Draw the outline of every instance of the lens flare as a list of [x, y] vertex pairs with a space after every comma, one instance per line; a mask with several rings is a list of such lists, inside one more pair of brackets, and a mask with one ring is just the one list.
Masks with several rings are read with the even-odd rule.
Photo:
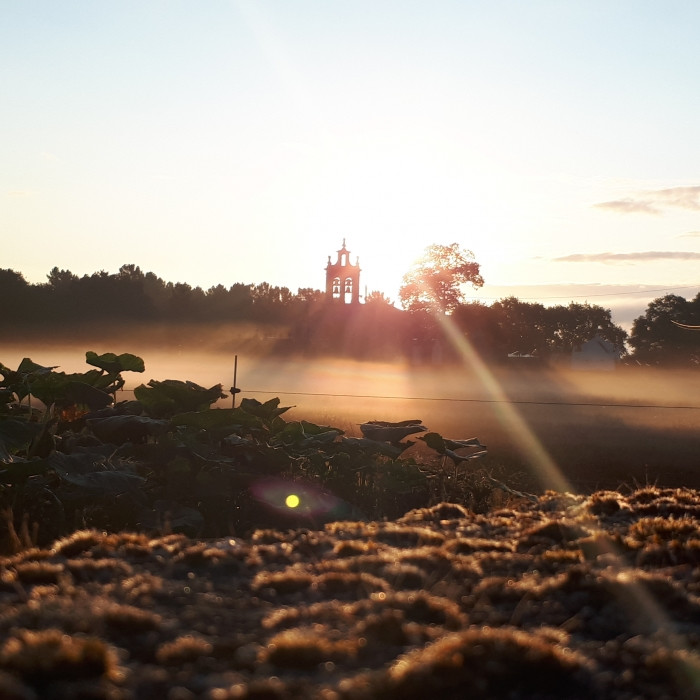
[[253, 497], [265, 507], [274, 513], [295, 518], [305, 518], [314, 523], [319, 523], [342, 519], [364, 519], [364, 515], [347, 502], [313, 484], [304, 483], [278, 478], [270, 478], [256, 481], [249, 489]]

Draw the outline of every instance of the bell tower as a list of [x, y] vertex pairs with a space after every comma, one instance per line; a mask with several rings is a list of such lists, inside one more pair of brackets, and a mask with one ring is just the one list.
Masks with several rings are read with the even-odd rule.
[[326, 269], [326, 298], [330, 301], [346, 304], [359, 304], [359, 281], [360, 275], [359, 256], [354, 264], [350, 263], [350, 253], [347, 249], [345, 239], [343, 239], [342, 248], [337, 251], [337, 261], [333, 264], [329, 255], [328, 262]]

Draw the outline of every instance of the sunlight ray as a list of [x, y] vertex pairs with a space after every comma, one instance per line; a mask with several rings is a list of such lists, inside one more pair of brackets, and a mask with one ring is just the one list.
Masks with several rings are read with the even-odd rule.
[[434, 314], [450, 342], [458, 352], [464, 364], [473, 370], [480, 379], [489, 394], [496, 402], [498, 419], [515, 439], [516, 443], [535, 468], [536, 475], [545, 486], [563, 492], [570, 492], [573, 488], [537, 437], [508, 398], [491, 371], [475, 351], [467, 338], [459, 332], [449, 316], [441, 314]]
[[[630, 619], [637, 620], [643, 626], [651, 624], [665, 636], [669, 649], [677, 652], [673, 657], [675, 673], [680, 677], [684, 686], [696, 690], [700, 689], [700, 674], [697, 655], [684, 642], [674, 629], [668, 616], [647, 585], [632, 571], [625, 567], [617, 547], [601, 538], [597, 546], [597, 554], [611, 557], [612, 567], [616, 572], [616, 579], [620, 585], [620, 590], [613, 588], [613, 592], [625, 606]], [[474, 350], [467, 338], [461, 334], [449, 317], [442, 314], [435, 314], [450, 343], [457, 349], [464, 363], [473, 368], [493, 398], [498, 400], [499, 418], [514, 434], [518, 444], [533, 464], [541, 481], [553, 486], [554, 490], [564, 493], [572, 491], [571, 485], [561, 472], [540, 441], [507, 398], [502, 388], [489, 369]], [[604, 532], [596, 520], [591, 523], [594, 530]]]

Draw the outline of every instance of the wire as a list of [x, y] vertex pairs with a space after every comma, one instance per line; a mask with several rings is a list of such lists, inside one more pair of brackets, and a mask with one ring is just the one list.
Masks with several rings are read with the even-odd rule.
[[279, 395], [369, 399], [445, 402], [504, 404], [531, 405], [589, 407], [624, 408], [667, 409], [690, 410], [700, 410], [700, 406], [678, 406], [655, 404], [635, 404], [613, 403], [541, 401], [519, 400], [485, 399], [457, 398], [431, 397], [389, 396], [320, 393], [306, 392], [255, 390], [246, 390], [241, 393], [250, 394], [272, 394]]

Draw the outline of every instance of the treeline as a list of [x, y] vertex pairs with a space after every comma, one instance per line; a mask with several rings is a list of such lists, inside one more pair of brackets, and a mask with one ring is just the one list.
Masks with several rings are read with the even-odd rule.
[[631, 335], [612, 321], [610, 310], [597, 305], [573, 303], [551, 307], [507, 297], [489, 306], [477, 303], [459, 304], [449, 317], [449, 328], [429, 313], [400, 311], [381, 294], [371, 293], [364, 304], [355, 307], [326, 302], [324, 292], [306, 287], [295, 292], [265, 283], [218, 285], [206, 290], [183, 283], [167, 282], [151, 272], [143, 273], [138, 266], [128, 264], [113, 275], [102, 271], [80, 277], [67, 270], [52, 269], [44, 284], [28, 284], [21, 273], [8, 269], [0, 270], [0, 294], [4, 330], [41, 327], [58, 330], [106, 324], [207, 324], [251, 323], [285, 328], [270, 351], [331, 354], [370, 359], [392, 359], [400, 356], [422, 362], [447, 361], [457, 358], [454, 334], [466, 340], [483, 359], [492, 362], [508, 361], [508, 356], [518, 352], [542, 362], [568, 356], [575, 348], [597, 336], [612, 343], [626, 361], [651, 365], [700, 366], [700, 334], [680, 325], [700, 325], [700, 294], [690, 301], [672, 294], [653, 301], [644, 315], [635, 320]]
[[22, 274], [8, 269], [0, 270], [0, 298], [8, 300], [2, 313], [6, 320], [18, 323], [81, 323], [105, 320], [162, 322], [245, 321], [281, 322], [293, 307], [302, 306], [308, 301], [323, 298], [320, 291], [302, 288], [294, 295], [286, 287], [275, 287], [265, 283], [255, 285], [236, 283], [229, 287], [218, 285], [207, 290], [184, 283], [167, 282], [151, 272], [144, 273], [138, 266], [128, 264], [122, 266], [115, 275], [102, 271], [79, 277], [68, 270], [52, 269], [48, 275], [46, 284], [28, 285]]

